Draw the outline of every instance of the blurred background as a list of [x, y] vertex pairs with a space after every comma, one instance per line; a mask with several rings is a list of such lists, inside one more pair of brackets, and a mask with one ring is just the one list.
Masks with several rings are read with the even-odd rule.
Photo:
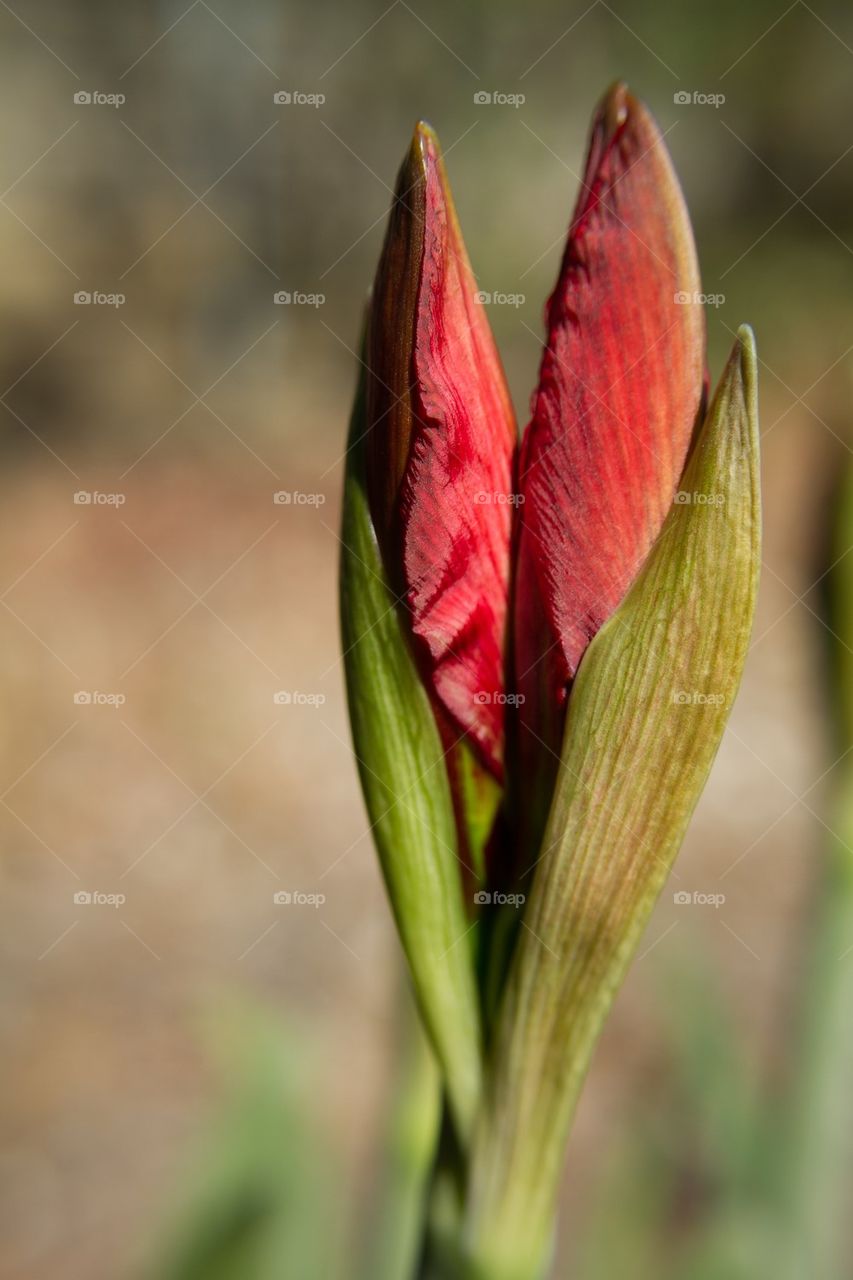
[[[754, 0], [688, 9], [673, 0], [511, 3], [285, 3], [3, 0], [0, 348], [0, 626], [2, 701], [0, 956], [0, 1275], [33, 1280], [360, 1275], [355, 1259], [383, 1219], [381, 1192], [410, 1034], [402, 970], [348, 746], [336, 608], [339, 491], [361, 309], [376, 263], [395, 174], [416, 117], [426, 116], [440, 133], [464, 231], [523, 422], [538, 366], [544, 302], [555, 278], [595, 101], [614, 78], [625, 78], [661, 121], [695, 224], [708, 306], [711, 374], [716, 380], [738, 323], [751, 321], [759, 341], [766, 511], [765, 561], [758, 619], [743, 688], [708, 788], [597, 1053], [569, 1149], [556, 1274], [580, 1279], [674, 1275], [725, 1215], [737, 1176], [747, 1208], [759, 1179], [726, 1163], [744, 1146], [747, 1166], [800, 1076], [801, 1035], [843, 770], [826, 659], [849, 620], [825, 614], [825, 572], [850, 546], [830, 543], [834, 491], [850, 457], [853, 356], [853, 16], [844, 4]], [[756, 1215], [719, 1228], [749, 1275], [765, 1275]], [[834, 977], [853, 961], [853, 919], [827, 953]], [[853, 1130], [853, 1104], [843, 1090], [826, 1131]], [[716, 905], [675, 903], [674, 892], [714, 896]]]

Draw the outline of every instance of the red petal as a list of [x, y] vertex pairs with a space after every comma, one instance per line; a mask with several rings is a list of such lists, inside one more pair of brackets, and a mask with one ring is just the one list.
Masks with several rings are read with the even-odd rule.
[[559, 280], [547, 308], [548, 337], [530, 423], [521, 448], [519, 479], [521, 505], [515, 633], [517, 684], [522, 695], [520, 750], [529, 754], [531, 732], [559, 755], [566, 693], [588, 642], [623, 598], [659, 532], [677, 487], [700, 403], [703, 372], [704, 326], [695, 249], [683, 199], [660, 133], [646, 109], [618, 85], [605, 98], [594, 119], [584, 180], [570, 229]]
[[[459, 733], [467, 735], [494, 776], [502, 777], [506, 629], [513, 474], [516, 428], [504, 375], [464, 246], [435, 135], [427, 126], [419, 125], [409, 162], [404, 166], [388, 239], [407, 246], [407, 274], [415, 262], [420, 272], [416, 289], [387, 267], [388, 241], [379, 272], [371, 331], [370, 362], [372, 372], [393, 395], [405, 399], [382, 423], [388, 396], [378, 395], [372, 408], [372, 466], [377, 472], [378, 507], [389, 500], [388, 483], [400, 478], [390, 499], [396, 510], [374, 512], [385, 554], [393, 563], [408, 604], [417, 653], [431, 691]], [[396, 306], [395, 324], [405, 326], [408, 363], [384, 359], [388, 344], [401, 341], [389, 328], [389, 310]], [[397, 416], [396, 441], [384, 442], [390, 420]], [[400, 302], [401, 294], [411, 297], [411, 310]], [[403, 457], [400, 432], [408, 432]]]

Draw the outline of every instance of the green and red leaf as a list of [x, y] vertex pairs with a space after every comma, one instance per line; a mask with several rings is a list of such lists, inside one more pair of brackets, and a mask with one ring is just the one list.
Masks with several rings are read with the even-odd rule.
[[509, 573], [515, 422], [504, 375], [463, 242], [436, 137], [429, 127], [420, 123], [400, 176], [372, 301], [368, 343], [368, 475], [372, 514], [392, 586], [405, 601], [416, 658], [441, 720], [449, 722], [452, 738], [464, 737], [495, 780], [503, 778], [505, 654]]

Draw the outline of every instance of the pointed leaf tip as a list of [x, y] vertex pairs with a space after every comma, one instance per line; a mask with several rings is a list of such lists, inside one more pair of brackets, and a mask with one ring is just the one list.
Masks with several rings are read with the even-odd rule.
[[741, 324], [737, 331], [738, 348], [741, 365], [741, 373], [745, 389], [747, 400], [757, 404], [758, 359], [754, 332], [749, 324]]

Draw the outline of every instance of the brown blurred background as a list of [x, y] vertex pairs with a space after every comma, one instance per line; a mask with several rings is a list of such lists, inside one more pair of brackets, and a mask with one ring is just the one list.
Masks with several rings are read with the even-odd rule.
[[[664, 127], [695, 223], [706, 291], [725, 299], [707, 310], [713, 379], [742, 320], [755, 325], [761, 358], [767, 560], [752, 654], [730, 729], [670, 887], [726, 895], [722, 907], [678, 907], [665, 892], [598, 1052], [569, 1152], [563, 1258], [615, 1137], [666, 1083], [666, 977], [686, 954], [715, 973], [753, 1060], [781, 1072], [832, 762], [819, 683], [824, 625], [817, 616], [828, 491], [849, 446], [853, 326], [853, 16], [844, 4], [722, 3], [692, 9], [672, 0], [562, 4], [271, 3], [14, 0], [1, 6], [3, 114], [0, 578], [3, 730], [0, 925], [0, 1275], [110, 1280], [142, 1274], [222, 1097], [209, 1046], [211, 1021], [227, 1039], [231, 1006], [256, 1005], [281, 1029], [312, 1125], [336, 1154], [351, 1212], [367, 1198], [394, 1068], [401, 968], [349, 750], [336, 616], [339, 488], [360, 310], [377, 258], [392, 184], [414, 120], [423, 114], [438, 128], [473, 263], [483, 290], [524, 298], [490, 310], [522, 422], [537, 370], [544, 301], [555, 277], [593, 104], [613, 78], [626, 78]], [[279, 891], [325, 894], [321, 906], [274, 903]], [[476, 94], [524, 94], [522, 105], [475, 102]], [[117, 904], [74, 896], [124, 895]]]

